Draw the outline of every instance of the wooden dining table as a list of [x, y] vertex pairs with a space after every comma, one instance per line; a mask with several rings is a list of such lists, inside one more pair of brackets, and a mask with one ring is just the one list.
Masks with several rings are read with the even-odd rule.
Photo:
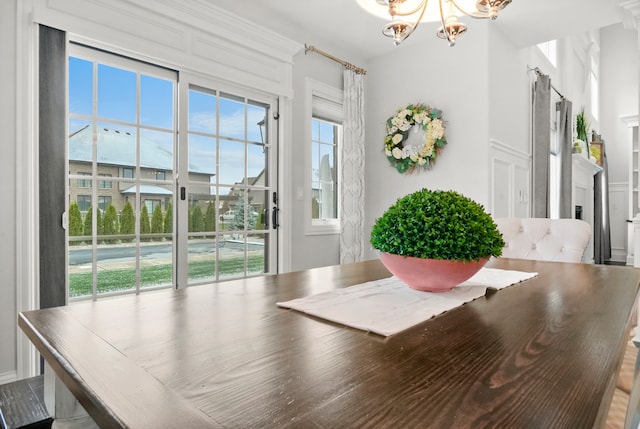
[[640, 270], [629, 267], [532, 261], [500, 258], [490, 261], [488, 267], [539, 273], [535, 278], [486, 295], [387, 338], [278, 307], [275, 303], [391, 276], [378, 260], [265, 276], [171, 290], [156, 291], [21, 313], [18, 323], [54, 373], [56, 383], [63, 384], [100, 428], [387, 428], [602, 428], [610, 405], [634, 313], [640, 280]]

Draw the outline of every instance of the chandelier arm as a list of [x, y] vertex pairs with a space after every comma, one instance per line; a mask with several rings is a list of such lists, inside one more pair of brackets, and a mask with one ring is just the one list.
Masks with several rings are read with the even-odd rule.
[[486, 19], [490, 18], [488, 13], [483, 13], [478, 11], [470, 12], [464, 9], [463, 7], [459, 6], [456, 0], [449, 0], [456, 8], [457, 9], [465, 15], [475, 19]]
[[412, 11], [404, 12], [398, 12], [396, 9], [395, 15], [400, 16], [409, 16], [414, 14], [420, 10], [422, 7], [423, 11], [420, 18], [418, 19], [422, 19], [421, 18], [424, 13], [425, 8], [426, 10], [426, 5], [428, 2], [428, 0], [422, 0]]
[[442, 27], [445, 37], [445, 41], [446, 39], [449, 43], [450, 41], [450, 35], [445, 21], [443, 7], [443, 0], [439, 0], [440, 17], [441, 17]]
[[407, 37], [415, 31], [419, 25], [425, 13], [428, 3], [429, 0], [425, 0], [423, 4], [422, 11], [421, 11], [419, 16], [416, 21], [412, 30]]

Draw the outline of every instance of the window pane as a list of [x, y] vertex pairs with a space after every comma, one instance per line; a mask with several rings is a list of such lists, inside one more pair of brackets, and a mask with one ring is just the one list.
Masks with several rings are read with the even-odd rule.
[[189, 92], [189, 126], [189, 131], [209, 133], [213, 135], [216, 131], [216, 97], [213, 95], [191, 89]]
[[136, 73], [102, 64], [98, 64], [98, 117], [134, 123], [136, 122]]
[[267, 111], [264, 107], [260, 107], [252, 105], [248, 105], [248, 109], [247, 113], [248, 117], [247, 126], [247, 140], [260, 143], [266, 143], [266, 117]]
[[171, 81], [145, 75], [141, 75], [140, 92], [141, 90], [140, 109], [140, 120], [141, 124], [169, 129], [173, 129], [174, 117], [174, 113], [173, 108], [174, 104], [173, 93], [174, 87]]
[[244, 181], [245, 173], [244, 167], [245, 163], [244, 155], [245, 151], [245, 145], [237, 142], [222, 140], [220, 144], [219, 183], [230, 184], [241, 183]]
[[334, 125], [328, 122], [320, 121], [319, 124], [320, 128], [319, 135], [319, 141], [326, 143], [334, 143]]
[[106, 122], [98, 123], [97, 136], [97, 146], [98, 163], [123, 166], [136, 166], [136, 141], [135, 128]]
[[[219, 134], [224, 137], [230, 137], [245, 140], [245, 106], [244, 102], [232, 100], [230, 99], [221, 97], [219, 101], [220, 103], [220, 129]], [[256, 122], [260, 120], [259, 118]]]
[[190, 134], [188, 142], [189, 164], [189, 173], [198, 173], [213, 176], [216, 172], [216, 139], [214, 138]]
[[69, 57], [69, 111], [73, 113], [85, 115], [89, 116], [92, 115], [93, 105], [93, 62], [73, 57]]
[[157, 180], [157, 171], [173, 171], [174, 156], [173, 153], [174, 145], [172, 132], [165, 132], [145, 129], [141, 129], [140, 146], [140, 165], [145, 168], [147, 173], [142, 176], [143, 179]]

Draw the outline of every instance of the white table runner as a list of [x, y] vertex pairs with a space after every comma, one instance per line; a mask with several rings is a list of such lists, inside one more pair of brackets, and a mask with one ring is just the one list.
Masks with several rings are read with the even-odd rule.
[[278, 306], [303, 312], [321, 318], [359, 329], [385, 336], [393, 335], [412, 326], [484, 295], [488, 288], [501, 289], [534, 277], [539, 273], [483, 268], [477, 274], [448, 292], [433, 293], [414, 290], [395, 277], [382, 279], [284, 302], [277, 302]]

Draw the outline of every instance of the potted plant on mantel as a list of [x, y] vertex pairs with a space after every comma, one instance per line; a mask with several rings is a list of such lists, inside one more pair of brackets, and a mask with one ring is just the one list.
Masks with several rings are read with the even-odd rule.
[[422, 189], [399, 199], [376, 220], [371, 232], [371, 245], [380, 251], [380, 260], [390, 272], [414, 289], [436, 292], [447, 291], [474, 275], [493, 256], [501, 256], [504, 242], [491, 216], [485, 212], [483, 206], [468, 198], [454, 191], [446, 191]]

